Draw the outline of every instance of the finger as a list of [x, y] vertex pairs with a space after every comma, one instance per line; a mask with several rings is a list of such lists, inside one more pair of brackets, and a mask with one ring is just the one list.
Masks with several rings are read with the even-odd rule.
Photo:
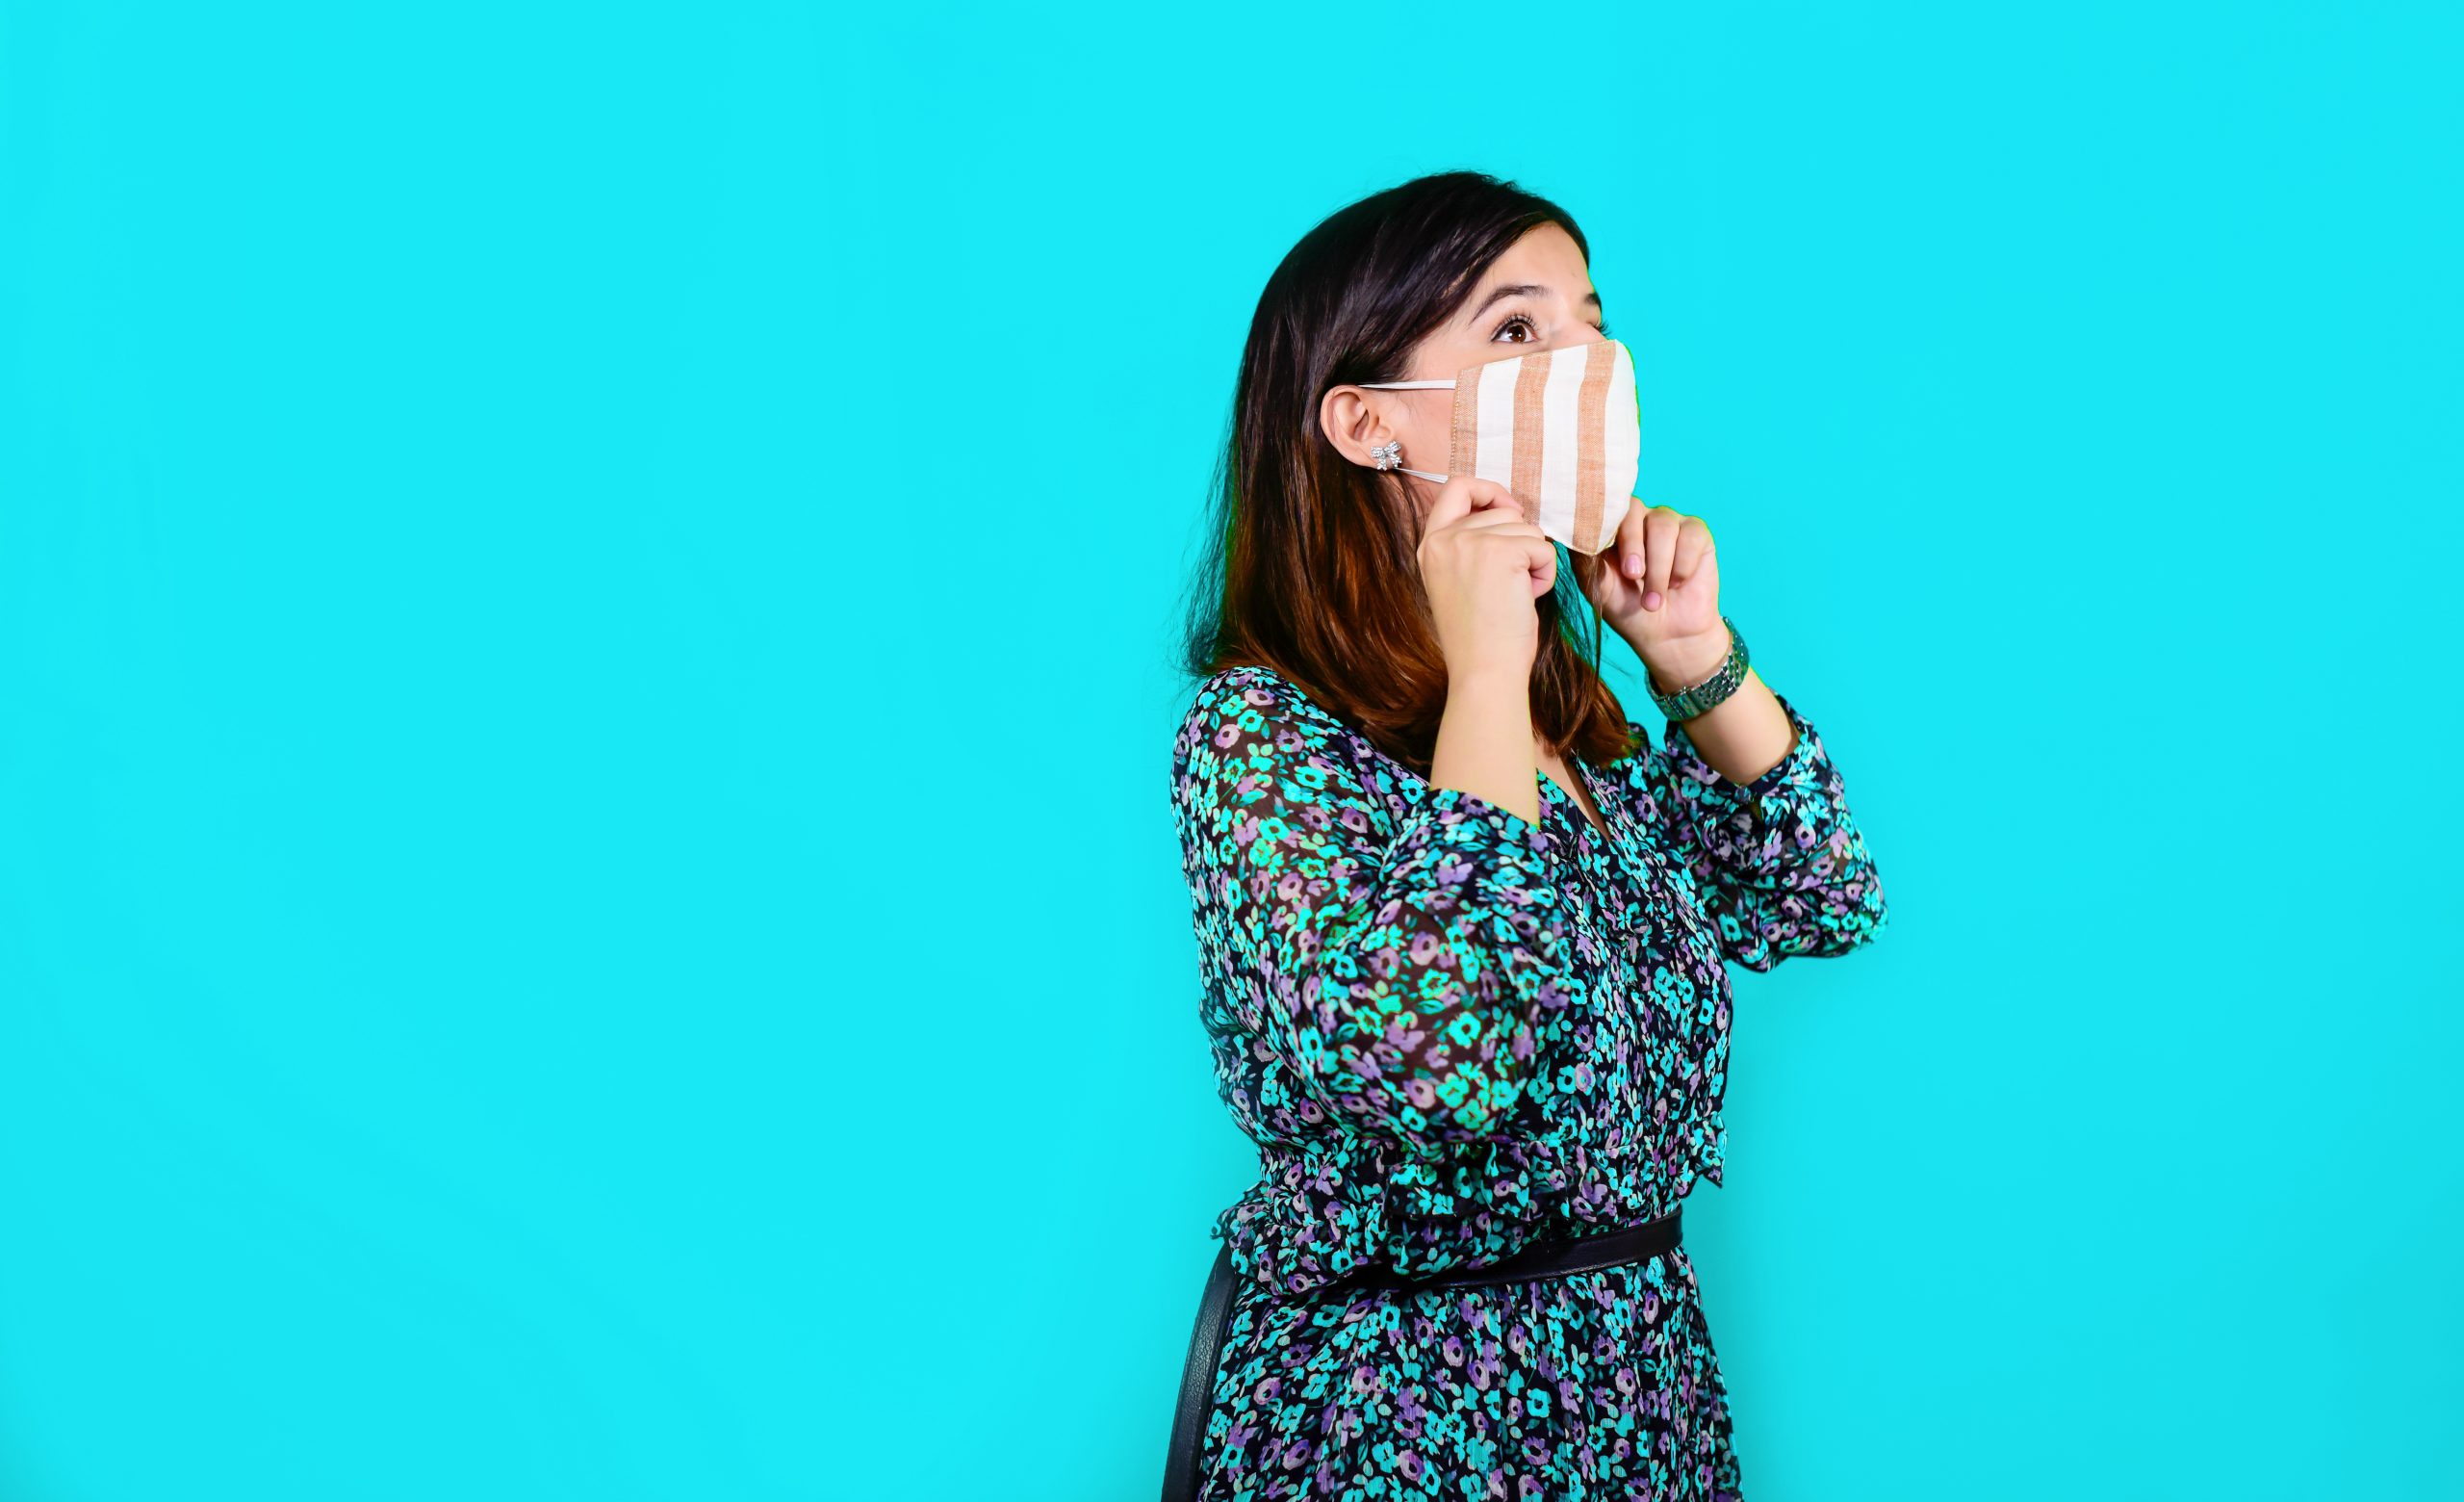
[[1642, 576], [1643, 603], [1646, 609], [1656, 609], [1661, 601], [1654, 598], [1655, 594], [1664, 597], [1674, 557], [1674, 545], [1681, 515], [1669, 506], [1653, 507], [1646, 524], [1646, 565]]
[[1465, 479], [1456, 479], [1440, 485], [1435, 498], [1424, 519], [1424, 531], [1433, 532], [1461, 519], [1473, 509], [1473, 485], [1477, 482]]
[[1545, 558], [1553, 572], [1557, 550], [1554, 542], [1536, 531], [1518, 528], [1481, 529], [1473, 539], [1476, 546], [1499, 548], [1498, 558], [1510, 558], [1517, 564], [1527, 569], [1536, 567]]
[[1450, 479], [1441, 485], [1422, 527], [1423, 538], [1446, 530], [1458, 529], [1474, 519], [1519, 516], [1519, 508], [1503, 485], [1467, 476]]
[[1523, 505], [1504, 485], [1490, 480], [1467, 479], [1466, 484], [1470, 494], [1470, 510], [1453, 524], [1459, 528], [1487, 528], [1524, 523], [1527, 520]]
[[1521, 551], [1522, 560], [1532, 584], [1532, 594], [1535, 599], [1554, 587], [1556, 573], [1556, 549], [1546, 537], [1532, 538], [1510, 535], [1502, 539], [1516, 544]]
[[1698, 517], [1686, 517], [1681, 524], [1676, 541], [1674, 561], [1671, 570], [1671, 583], [1680, 585], [1696, 577], [1712, 554], [1711, 536], [1707, 524]]
[[1520, 530], [1531, 535], [1544, 535], [1537, 525], [1526, 519], [1518, 504], [1505, 506], [1473, 512], [1455, 524], [1458, 530]]
[[1467, 477], [1461, 480], [1448, 483], [1465, 485], [1472, 508], [1449, 525], [1455, 531], [1519, 528], [1536, 536], [1541, 532], [1521, 503], [1502, 483]]
[[1645, 521], [1650, 508], [1637, 499], [1631, 501], [1619, 526], [1614, 546], [1619, 573], [1629, 579], [1639, 578], [1643, 571], [1645, 557]]

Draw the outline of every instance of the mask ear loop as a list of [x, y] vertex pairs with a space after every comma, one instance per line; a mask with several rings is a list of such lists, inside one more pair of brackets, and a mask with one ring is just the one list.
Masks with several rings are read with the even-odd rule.
[[[1399, 464], [1399, 441], [1395, 441], [1372, 451], [1377, 469], [1395, 471], [1439, 483], [1447, 482], [1449, 476], [1410, 468]], [[1458, 383], [1450, 379], [1373, 383], [1358, 383], [1365, 389], [1413, 390], [1451, 389]]]

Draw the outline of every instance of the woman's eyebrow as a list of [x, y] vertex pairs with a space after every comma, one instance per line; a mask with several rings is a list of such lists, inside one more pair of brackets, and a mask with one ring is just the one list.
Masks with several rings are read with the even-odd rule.
[[[1492, 306], [1500, 301], [1512, 297], [1546, 293], [1550, 289], [1540, 284], [1507, 284], [1497, 288], [1471, 313], [1469, 321], [1476, 322]], [[1601, 297], [1596, 290], [1586, 296], [1584, 301], [1596, 310], [1603, 307]]]

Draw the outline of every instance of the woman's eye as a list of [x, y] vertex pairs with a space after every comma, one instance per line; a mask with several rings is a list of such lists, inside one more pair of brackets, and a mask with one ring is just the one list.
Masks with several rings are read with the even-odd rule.
[[1493, 342], [1503, 337], [1508, 330], [1520, 327], [1524, 332], [1524, 338], [1517, 340], [1509, 340], [1505, 342], [1527, 342], [1536, 335], [1535, 326], [1526, 315], [1517, 314], [1510, 317], [1501, 324], [1493, 338]]

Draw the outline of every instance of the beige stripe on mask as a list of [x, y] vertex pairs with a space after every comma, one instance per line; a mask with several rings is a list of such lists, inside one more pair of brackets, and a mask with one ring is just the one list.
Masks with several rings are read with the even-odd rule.
[[1551, 351], [1543, 350], [1524, 358], [1517, 371], [1512, 420], [1512, 460], [1509, 489], [1522, 505], [1525, 522], [1537, 524], [1539, 519], [1545, 426], [1545, 393], [1551, 363]]
[[1577, 491], [1572, 531], [1578, 551], [1596, 552], [1606, 501], [1604, 433], [1606, 405], [1616, 363], [1613, 347], [1604, 342], [1585, 346], [1586, 362], [1578, 396], [1578, 448], [1576, 477]]
[[1452, 479], [1476, 475], [1478, 430], [1478, 398], [1480, 383], [1477, 367], [1458, 373], [1451, 414], [1448, 474]]

